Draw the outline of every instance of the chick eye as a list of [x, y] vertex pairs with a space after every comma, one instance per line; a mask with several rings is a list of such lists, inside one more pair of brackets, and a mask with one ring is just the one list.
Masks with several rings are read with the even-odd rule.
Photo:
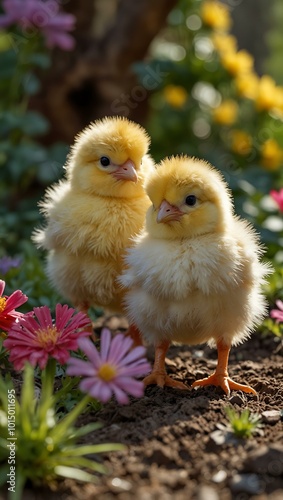
[[185, 201], [186, 205], [190, 206], [194, 206], [196, 203], [197, 199], [195, 195], [190, 195], [188, 196], [187, 196]]
[[108, 157], [104, 156], [100, 158], [100, 164], [104, 167], [106, 167], [110, 165], [110, 159]]

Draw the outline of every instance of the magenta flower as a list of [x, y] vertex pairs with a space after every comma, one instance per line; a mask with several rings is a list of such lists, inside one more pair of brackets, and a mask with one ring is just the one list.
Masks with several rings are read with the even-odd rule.
[[45, 38], [47, 47], [51, 48], [57, 46], [64, 50], [71, 50], [75, 44], [75, 40], [68, 32], [74, 30], [75, 18], [72, 14], [62, 13], [59, 12], [60, 8], [57, 0], [4, 0], [2, 5], [5, 13], [0, 16], [0, 28], [6, 27], [17, 24], [30, 35], [35, 30], [40, 31]]
[[281, 188], [280, 191], [272, 190], [270, 191], [270, 195], [278, 205], [281, 212], [283, 212], [283, 188]]
[[90, 325], [89, 317], [81, 312], [74, 314], [76, 309], [70, 308], [66, 305], [56, 304], [56, 318], [53, 323], [50, 310], [47, 306], [37, 307], [33, 309], [34, 315], [26, 315], [18, 319], [12, 326], [8, 333], [7, 339], [3, 343], [4, 347], [10, 352], [9, 360], [14, 366], [16, 370], [21, 370], [27, 361], [34, 367], [38, 364], [41, 369], [45, 369], [49, 356], [55, 359], [61, 364], [65, 364], [70, 356], [70, 351], [78, 349], [78, 338], [91, 335], [91, 327], [88, 332], [84, 329]]
[[15, 309], [25, 303], [29, 298], [25, 295], [24, 295], [22, 291], [18, 290], [14, 292], [9, 296], [3, 296], [4, 291], [6, 283], [2, 280], [0, 280], [0, 330], [7, 332], [11, 327], [15, 320], [20, 318], [24, 316], [24, 314], [20, 312], [15, 311]]
[[127, 394], [137, 397], [141, 397], [144, 392], [144, 385], [142, 381], [135, 380], [135, 377], [139, 377], [144, 375], [150, 371], [150, 365], [144, 357], [145, 352], [145, 348], [141, 346], [131, 349], [133, 343], [132, 339], [121, 334], [117, 334], [112, 340], [109, 329], [103, 329], [101, 339], [101, 347], [100, 354], [89, 339], [79, 339], [78, 343], [81, 350], [86, 354], [88, 361], [84, 361], [76, 358], [70, 358], [68, 362], [67, 374], [71, 375], [83, 377], [79, 386], [82, 391], [87, 393], [94, 398], [104, 403], [108, 401], [111, 397], [113, 393], [120, 404], [127, 404], [129, 401]]
[[271, 318], [276, 319], [276, 323], [283, 322], [283, 301], [277, 299], [276, 304], [278, 308], [279, 309], [274, 309], [270, 311], [270, 314]]

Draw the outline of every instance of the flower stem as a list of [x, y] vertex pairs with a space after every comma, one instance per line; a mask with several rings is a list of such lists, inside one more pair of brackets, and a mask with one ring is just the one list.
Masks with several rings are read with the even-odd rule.
[[39, 417], [43, 418], [48, 408], [50, 408], [53, 404], [53, 398], [54, 384], [56, 369], [56, 360], [51, 358], [47, 362], [46, 368], [42, 372], [41, 381], [42, 379], [41, 395], [39, 409]]

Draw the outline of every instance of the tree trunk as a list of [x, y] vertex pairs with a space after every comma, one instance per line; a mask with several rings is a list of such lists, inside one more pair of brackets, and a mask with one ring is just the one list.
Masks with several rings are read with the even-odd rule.
[[91, 121], [108, 115], [122, 115], [141, 123], [145, 122], [147, 110], [148, 91], [138, 80], [131, 67], [134, 62], [144, 60], [151, 41], [164, 25], [168, 14], [178, 0], [95, 0], [91, 2], [87, 0], [70, 0], [66, 5], [66, 9], [77, 16], [77, 26], [74, 35], [77, 41], [76, 48], [72, 53], [54, 51], [51, 70], [43, 79], [41, 93], [32, 101], [32, 106], [43, 113], [51, 124], [50, 132], [45, 139], [46, 143], [61, 140], [72, 144], [75, 135]]

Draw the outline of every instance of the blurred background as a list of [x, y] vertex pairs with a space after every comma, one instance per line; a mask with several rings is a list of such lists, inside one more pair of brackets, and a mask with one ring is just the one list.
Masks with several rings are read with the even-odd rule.
[[[138, 0], [2, 0], [0, 4], [0, 186], [1, 197], [0, 216], [0, 277], [7, 282], [7, 292], [20, 288], [29, 296], [28, 308], [44, 304], [53, 307], [57, 301], [65, 302], [50, 288], [44, 273], [44, 254], [36, 249], [30, 239], [32, 231], [41, 224], [38, 203], [47, 187], [63, 176], [66, 157], [76, 134], [93, 120], [108, 115], [122, 115], [140, 123], [147, 129], [152, 138], [151, 153], [156, 161], [167, 155], [182, 153], [205, 158], [222, 171], [233, 192], [237, 213], [251, 221], [259, 231], [266, 250], [266, 258], [271, 261], [275, 270], [265, 290], [272, 306], [278, 298], [283, 300], [283, 218], [283, 147], [283, 12], [281, 0], [245, 0]], [[271, 191], [276, 191], [278, 196], [270, 196]], [[267, 327], [277, 329], [270, 323]]]

